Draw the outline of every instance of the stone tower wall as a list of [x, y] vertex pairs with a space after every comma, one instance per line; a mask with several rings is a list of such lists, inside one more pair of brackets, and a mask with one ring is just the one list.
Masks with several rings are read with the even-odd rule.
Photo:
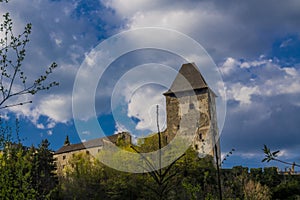
[[181, 120], [183, 116], [189, 114], [189, 118], [188, 123], [194, 123], [192, 124], [185, 124], [185, 126], [196, 126], [194, 133], [194, 137], [192, 145], [194, 149], [198, 151], [200, 155], [204, 155], [208, 154], [214, 156], [214, 150], [213, 146], [215, 137], [214, 136], [218, 133], [217, 130], [216, 114], [214, 97], [209, 89], [202, 89], [189, 92], [181, 92], [176, 94], [172, 94], [166, 95], [167, 126], [167, 142], [170, 142], [182, 127]]

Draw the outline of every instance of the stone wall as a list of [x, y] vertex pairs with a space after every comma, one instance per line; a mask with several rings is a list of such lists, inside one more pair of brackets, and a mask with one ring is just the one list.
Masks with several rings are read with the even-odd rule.
[[214, 149], [215, 137], [218, 133], [217, 124], [214, 94], [209, 89], [205, 88], [205, 89], [191, 91], [189, 92], [179, 92], [175, 94], [170, 94], [166, 95], [167, 126], [166, 134], [167, 136], [167, 142], [170, 142], [179, 131], [183, 132], [187, 130], [191, 131], [193, 135], [193, 140], [192, 144], [193, 148], [199, 152], [199, 155], [203, 155], [203, 156], [208, 154], [214, 156]]

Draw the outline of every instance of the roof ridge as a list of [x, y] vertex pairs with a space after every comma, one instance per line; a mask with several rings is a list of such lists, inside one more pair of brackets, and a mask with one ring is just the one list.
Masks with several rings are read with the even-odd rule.
[[204, 78], [195, 63], [186, 63], [181, 66], [181, 67], [169, 90], [165, 93], [164, 92], [165, 95], [174, 93], [179, 92], [188, 91], [192, 90], [208, 88], [208, 86]]

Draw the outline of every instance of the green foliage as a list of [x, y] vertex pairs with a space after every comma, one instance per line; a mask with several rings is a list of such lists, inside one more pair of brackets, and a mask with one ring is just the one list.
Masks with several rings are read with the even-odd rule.
[[271, 160], [275, 160], [278, 155], [279, 151], [280, 152], [279, 150], [272, 152], [270, 150], [265, 144], [263, 150], [263, 151], [265, 155], [265, 158], [261, 161], [264, 162], [270, 162]]
[[268, 148], [265, 144], [263, 149], [262, 149], [265, 155], [265, 158], [261, 161], [264, 162], [269, 162], [273, 160], [274, 161], [280, 162], [286, 164], [290, 165], [294, 167], [296, 167], [294, 166], [300, 167], [300, 165], [294, 162], [292, 163], [281, 160], [277, 158], [280, 151], [279, 150], [272, 152], [271, 152], [270, 148]]
[[298, 180], [294, 180], [287, 182], [283, 182], [276, 187], [274, 188], [273, 197], [273, 198], [280, 199], [284, 199], [288, 200], [299, 199], [300, 197], [300, 181]]
[[[216, 194], [216, 170], [212, 162], [212, 158], [208, 157], [204, 159], [199, 159], [195, 150], [189, 149], [184, 157], [180, 158], [171, 168], [163, 168], [161, 173], [165, 173], [164, 183], [158, 181], [149, 173], [136, 174], [120, 172], [105, 166], [95, 159], [90, 154], [82, 153], [77, 153], [68, 161], [68, 165], [64, 170], [64, 175], [59, 178], [61, 186], [61, 194], [64, 199], [188, 199], [192, 198], [197, 199], [204, 199], [209, 193]], [[110, 154], [111, 157], [117, 156]], [[157, 178], [161, 178], [159, 175]], [[127, 147], [122, 147], [126, 149]]]
[[0, 173], [0, 184], [1, 186], [0, 199], [35, 199], [37, 193], [34, 189], [31, 184], [33, 175], [31, 170], [32, 166], [30, 162], [25, 158], [29, 157], [21, 144], [7, 143], [6, 147], [2, 152], [0, 162], [1, 162]]
[[65, 170], [65, 176], [60, 177], [60, 182], [62, 191], [60, 192], [64, 199], [102, 199], [106, 197], [102, 194], [105, 194], [101, 187], [101, 181], [104, 176], [103, 171], [102, 165], [98, 161], [93, 159], [89, 154], [82, 153], [74, 154]]
[[244, 185], [244, 199], [247, 200], [270, 200], [271, 198], [271, 194], [270, 190], [267, 186], [263, 185], [262, 185], [258, 182], [257, 182], [250, 180]]
[[[38, 148], [33, 147], [29, 148], [23, 146], [18, 137], [18, 133], [19, 129], [17, 120], [15, 130], [6, 122], [0, 123], [0, 129], [2, 141], [1, 143], [0, 162], [0, 199], [54, 199], [57, 191], [57, 180], [54, 173], [55, 169], [55, 166], [52, 152], [49, 149], [49, 144], [47, 140], [42, 141]], [[13, 136], [14, 130], [16, 133], [16, 142]]]
[[50, 144], [47, 139], [46, 139], [41, 142], [41, 143], [38, 148], [34, 151], [34, 148], [31, 148], [31, 153], [32, 151], [34, 157], [33, 161], [34, 180], [33, 178], [34, 187], [38, 194], [37, 198], [40, 199], [44, 199], [49, 198], [56, 195], [55, 193], [58, 182], [57, 178], [54, 172], [55, 172], [56, 168], [54, 161], [53, 154], [50, 150], [49, 147]]
[[[212, 157], [208, 156], [202, 159], [197, 156], [197, 152], [192, 149], [188, 149], [183, 157], [176, 161], [172, 167], [168, 169], [166, 177], [170, 177], [162, 185], [150, 173], [134, 174], [117, 171], [107, 167], [89, 155], [84, 153], [74, 154], [68, 165], [65, 169], [65, 176], [60, 177], [62, 199], [68, 199], [140, 199], [146, 200], [147, 199], [176, 199], [180, 200], [191, 199], [218, 199], [218, 192], [216, 172]], [[262, 169], [260, 168], [249, 170], [247, 167], [237, 166], [230, 169], [221, 169], [222, 187], [223, 195], [224, 199], [259, 199], [263, 200], [272, 199], [295, 199], [299, 193], [299, 181], [296, 176], [286, 176], [278, 175], [276, 168], [272, 167]], [[166, 172], [167, 168], [163, 168], [162, 173]], [[122, 148], [129, 150], [127, 146]], [[117, 155], [110, 155], [113, 157]]]

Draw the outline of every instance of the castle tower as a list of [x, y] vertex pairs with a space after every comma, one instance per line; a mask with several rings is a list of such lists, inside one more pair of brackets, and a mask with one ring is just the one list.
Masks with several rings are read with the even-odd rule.
[[[201, 155], [210, 155], [216, 158], [216, 152], [220, 162], [220, 147], [219, 143], [215, 99], [216, 95], [214, 93], [208, 86], [205, 80], [194, 63], [186, 63], [188, 64], [183, 64], [169, 90], [164, 94], [166, 98], [167, 126], [166, 134], [167, 136], [167, 143], [172, 140], [172, 139], [180, 129], [182, 117], [188, 113], [196, 113], [189, 116], [195, 116], [195, 118], [190, 120], [196, 128], [193, 138], [193, 148]], [[216, 142], [217, 148], [213, 147]]]

